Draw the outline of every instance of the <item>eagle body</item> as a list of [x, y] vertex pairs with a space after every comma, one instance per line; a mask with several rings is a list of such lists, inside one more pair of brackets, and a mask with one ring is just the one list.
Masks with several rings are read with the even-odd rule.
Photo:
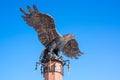
[[50, 52], [51, 52], [55, 49], [59, 50], [59, 51], [64, 47], [65, 43], [65, 42], [62, 37], [60, 37], [55, 39], [47, 46], [49, 47], [47, 47]]
[[[66, 38], [66, 36], [62, 37], [64, 36], [58, 37], [51, 42], [48, 46], [49, 47], [47, 47], [49, 52], [51, 52], [55, 49], [60, 50], [58, 51], [62, 51], [62, 50], [67, 42], [71, 40], [72, 39], [74, 39], [74, 36], [70, 34], [68, 36], [68, 33]], [[71, 37], [68, 37], [69, 36]]]
[[20, 7], [20, 11], [25, 15], [23, 16], [22, 17], [28, 25], [35, 29], [35, 30], [38, 34], [38, 37], [41, 43], [45, 46], [45, 50], [48, 50], [48, 52], [52, 52], [51, 53], [55, 51], [53, 50], [57, 50], [58, 52], [61, 51], [68, 57], [72, 58], [76, 58], [77, 59], [82, 53], [78, 47], [78, 44], [74, 37], [74, 35], [70, 34], [68, 34], [61, 36], [56, 30], [54, 21], [52, 17], [46, 14], [44, 14], [38, 11], [37, 7], [34, 4], [33, 6], [34, 10], [32, 10], [28, 5], [27, 7], [30, 13], [28, 13], [21, 8]]

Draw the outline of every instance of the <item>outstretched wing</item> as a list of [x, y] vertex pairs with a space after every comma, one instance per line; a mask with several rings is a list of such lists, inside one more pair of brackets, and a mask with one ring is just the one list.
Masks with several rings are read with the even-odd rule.
[[82, 55], [80, 54], [84, 54], [79, 50], [77, 41], [74, 39], [72, 39], [66, 43], [62, 50], [63, 53], [68, 57], [72, 58], [76, 58], [76, 59], [80, 56]]
[[59, 34], [56, 32], [55, 25], [53, 18], [51, 16], [44, 14], [43, 14], [40, 12], [38, 10], [35, 5], [33, 5], [34, 11], [32, 11], [32, 10], [28, 5], [27, 7], [30, 13], [31, 14], [26, 13], [21, 7], [20, 10], [20, 11], [24, 13], [25, 16], [22, 16], [22, 17], [29, 26], [31, 26], [37, 31], [38, 35], [39, 38], [42, 44], [46, 46], [56, 38], [59, 37]]

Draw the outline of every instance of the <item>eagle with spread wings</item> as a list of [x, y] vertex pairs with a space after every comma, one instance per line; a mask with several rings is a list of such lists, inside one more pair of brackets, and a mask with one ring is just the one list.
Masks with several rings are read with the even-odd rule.
[[31, 9], [30, 6], [27, 6], [27, 8], [30, 13], [28, 13], [21, 8], [20, 7], [20, 11], [25, 15], [23, 16], [22, 17], [28, 25], [34, 28], [38, 34], [38, 37], [42, 44], [47, 48], [49, 52], [52, 52], [53, 50], [62, 51], [64, 55], [68, 56], [67, 57], [73, 58], [77, 58], [83, 53], [79, 50], [78, 45], [78, 44], [74, 37], [75, 36], [71, 34], [67, 34], [62, 36], [57, 32], [55, 28], [55, 24], [53, 18], [50, 16], [46, 14], [41, 13], [37, 8], [34, 4], [33, 7], [34, 10]]

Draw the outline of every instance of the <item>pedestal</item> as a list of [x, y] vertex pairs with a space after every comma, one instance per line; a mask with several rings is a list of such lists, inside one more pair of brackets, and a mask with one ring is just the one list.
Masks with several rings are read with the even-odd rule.
[[62, 62], [55, 60], [51, 60], [47, 62], [46, 62], [44, 66], [44, 76], [45, 80], [62, 80], [63, 73], [63, 69]]
[[62, 80], [62, 77], [64, 73], [63, 71], [65, 70], [63, 69], [66, 64], [68, 67], [68, 72], [70, 67], [69, 64], [70, 64], [69, 60], [63, 60], [63, 57], [58, 55], [58, 53], [52, 52], [54, 53], [44, 52], [45, 53], [41, 54], [39, 62], [36, 63], [36, 68], [37, 70], [37, 66], [40, 65], [41, 65], [41, 74], [43, 74], [44, 78], [44, 80]]

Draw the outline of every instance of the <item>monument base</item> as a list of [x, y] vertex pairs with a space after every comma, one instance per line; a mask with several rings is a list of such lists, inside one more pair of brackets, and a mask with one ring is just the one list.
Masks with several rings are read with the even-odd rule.
[[63, 71], [63, 67], [62, 62], [54, 60], [50, 60], [50, 61], [45, 63], [44, 68], [44, 76], [45, 80], [62, 80]]
[[70, 64], [69, 60], [63, 60], [63, 57], [58, 55], [58, 54], [53, 52], [53, 53], [46, 52], [46, 53], [41, 54], [39, 62], [36, 63], [36, 68], [37, 70], [37, 66], [40, 65], [41, 65], [41, 75], [42, 73], [45, 79], [43, 80], [62, 80], [62, 76], [64, 75], [64, 69], [63, 69], [66, 64], [68, 67], [68, 72], [70, 67], [69, 64]]

